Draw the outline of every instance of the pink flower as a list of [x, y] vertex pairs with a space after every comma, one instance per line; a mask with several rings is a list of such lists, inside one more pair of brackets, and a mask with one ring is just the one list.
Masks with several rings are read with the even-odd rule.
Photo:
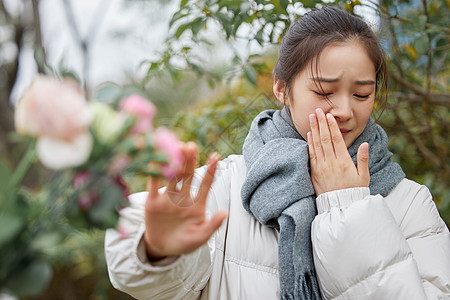
[[121, 190], [125, 199], [128, 199], [129, 194], [130, 196], [130, 192], [128, 188], [128, 187], [125, 182], [121, 176], [115, 176], [111, 178], [113, 179], [112, 180]]
[[182, 151], [182, 143], [178, 139], [174, 133], [164, 127], [159, 127], [155, 133], [155, 148], [160, 151], [166, 154], [168, 162], [164, 164], [161, 170], [163, 175], [167, 178], [174, 178], [182, 166], [184, 157]]
[[92, 178], [92, 174], [87, 170], [82, 170], [75, 173], [75, 174], [72, 179], [72, 184], [73, 188], [77, 189], [84, 188], [89, 182]]
[[98, 202], [99, 198], [97, 192], [92, 189], [85, 189], [89, 182], [92, 178], [92, 174], [87, 170], [78, 171], [74, 176], [72, 180], [72, 187], [75, 189], [80, 190], [80, 193], [78, 197], [78, 204], [79, 208], [83, 211], [87, 211], [94, 205]]
[[115, 156], [114, 156], [111, 162], [108, 167], [108, 173], [114, 175], [118, 174], [124, 170], [130, 163], [131, 161], [131, 157], [125, 154], [119, 154]]
[[89, 191], [84, 191], [79, 195], [78, 200], [78, 205], [81, 211], [87, 211], [98, 202], [99, 198], [97, 192], [93, 190], [87, 190]]
[[144, 133], [153, 130], [153, 120], [157, 110], [156, 106], [153, 103], [137, 94], [132, 94], [126, 98], [122, 99], [119, 106], [122, 111], [136, 118], [136, 122], [131, 130], [131, 133], [136, 134]]
[[15, 114], [15, 126], [19, 133], [31, 135], [38, 138], [37, 147], [38, 157], [45, 166], [52, 169], [62, 169], [81, 165], [89, 158], [93, 143], [88, 128], [92, 120], [92, 114], [88, 108], [87, 101], [72, 81], [64, 81], [39, 75], [33, 82], [16, 105]]
[[53, 78], [42, 76], [38, 76], [32, 83], [30, 87], [26, 90], [16, 107], [15, 120], [16, 128], [18, 132], [35, 136], [45, 136], [60, 140], [71, 141], [81, 132], [85, 132], [86, 128], [90, 125], [92, 119], [92, 115], [87, 105], [86, 100], [80, 92], [75, 89], [73, 83], [69, 82], [64, 82]]

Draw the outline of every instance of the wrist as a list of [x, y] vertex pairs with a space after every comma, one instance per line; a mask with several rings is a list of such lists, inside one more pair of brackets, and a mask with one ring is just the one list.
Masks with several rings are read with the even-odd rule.
[[146, 251], [147, 257], [150, 262], [155, 262], [163, 259], [167, 257], [169, 255], [166, 255], [155, 249], [151, 245], [149, 242], [146, 234], [144, 234], [144, 238]]

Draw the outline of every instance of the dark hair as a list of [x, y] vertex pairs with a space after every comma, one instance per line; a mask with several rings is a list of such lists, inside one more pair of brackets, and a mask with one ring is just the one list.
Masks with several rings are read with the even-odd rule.
[[284, 96], [286, 101], [286, 95], [290, 93], [292, 83], [296, 76], [300, 72], [306, 67], [309, 62], [313, 68], [313, 61], [315, 61], [315, 68], [311, 69], [318, 73], [318, 62], [320, 55], [324, 48], [332, 44], [345, 42], [353, 40], [360, 42], [367, 52], [371, 60], [374, 64], [376, 72], [376, 89], [377, 93], [382, 95], [382, 108], [387, 100], [387, 86], [388, 80], [386, 64], [383, 52], [379, 43], [374, 33], [363, 20], [344, 11], [331, 7], [324, 7], [324, 8], [313, 10], [298, 19], [287, 31], [281, 42], [279, 50], [279, 58], [274, 68], [273, 73], [277, 80], [285, 84], [285, 91]]

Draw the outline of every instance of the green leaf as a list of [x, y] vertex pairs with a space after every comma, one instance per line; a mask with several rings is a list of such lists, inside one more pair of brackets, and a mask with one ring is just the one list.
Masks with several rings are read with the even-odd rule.
[[216, 82], [213, 78], [209, 77], [207, 78], [208, 86], [212, 89], [214, 89], [216, 86]]
[[228, 8], [239, 8], [241, 4], [242, 0], [222, 0], [218, 2], [219, 7], [223, 7], [226, 6]]
[[114, 101], [114, 100], [118, 100], [121, 96], [122, 92], [120, 87], [116, 85], [112, 84], [108, 84], [103, 86], [98, 90], [97, 91], [94, 98], [100, 101], [110, 103]]
[[17, 234], [18, 234], [25, 224], [24, 220], [18, 215], [7, 212], [2, 212], [0, 216], [0, 245], [2, 245], [6, 243], [15, 238]]
[[177, 11], [172, 17], [172, 18], [169, 23], [169, 28], [173, 27], [172, 26], [176, 21], [181, 19], [187, 16], [187, 14], [184, 14], [179, 11]]
[[181, 24], [178, 28], [175, 33], [175, 37], [178, 39], [182, 34], [184, 31], [191, 27], [191, 22], [183, 24]]
[[426, 29], [426, 32], [429, 33], [438, 33], [442, 32], [442, 28], [438, 26], [431, 26], [430, 28]]
[[263, 46], [263, 36], [264, 28], [263, 28], [259, 30], [255, 36], [256, 41], [262, 46]]
[[289, 3], [289, 0], [279, 0], [279, 2], [282, 8], [286, 11]]
[[48, 263], [43, 260], [34, 261], [24, 269], [20, 270], [11, 276], [6, 282], [5, 287], [13, 292], [16, 296], [20, 297], [29, 296], [37, 296], [41, 294], [47, 287], [53, 275], [52, 270]]
[[181, 0], [180, 6], [180, 10], [185, 7], [189, 0]]
[[112, 182], [108, 187], [103, 189], [100, 193], [99, 198], [100, 196], [99, 202], [92, 207], [88, 210], [88, 216], [93, 225], [100, 229], [104, 229], [111, 228], [115, 227], [118, 219], [118, 209], [121, 203], [125, 201], [124, 195], [122, 190], [118, 186], [113, 183]]
[[257, 76], [258, 76], [257, 72], [252, 66], [248, 66], [243, 70], [244, 75], [249, 82], [254, 85], [256, 85]]
[[426, 35], [422, 35], [420, 36], [414, 40], [414, 47], [419, 54], [427, 54], [429, 47], [429, 41], [427, 36]]
[[44, 48], [40, 46], [36, 47], [35, 46], [34, 56], [35, 60], [38, 65], [38, 66], [43, 67], [46, 65], [46, 58]]
[[303, 7], [306, 8], [315, 8], [317, 3], [315, 0], [304, 0], [303, 2], [302, 0]]
[[194, 35], [197, 35], [200, 30], [205, 26], [207, 20], [203, 18], [197, 18], [197, 19], [193, 21], [191, 29]]
[[1, 181], [0, 188], [0, 195], [6, 192], [6, 189], [8, 185], [9, 179], [11, 178], [12, 172], [7, 163], [3, 161], [0, 161], [0, 183]]
[[187, 61], [188, 64], [196, 74], [200, 76], [203, 75], [204, 70], [203, 69], [203, 68], [196, 64], [188, 60]]
[[416, 29], [420, 31], [421, 31], [425, 30], [426, 26], [427, 18], [425, 15], [421, 15], [414, 19], [413, 24]]

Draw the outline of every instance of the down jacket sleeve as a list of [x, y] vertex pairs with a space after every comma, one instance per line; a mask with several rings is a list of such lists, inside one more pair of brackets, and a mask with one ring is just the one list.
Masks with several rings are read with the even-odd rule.
[[314, 260], [323, 299], [450, 299], [450, 238], [447, 227], [440, 217], [427, 188], [405, 179], [385, 198], [379, 195], [371, 196], [369, 188], [354, 188], [324, 193], [317, 198], [318, 215], [312, 223], [312, 237]]
[[[130, 206], [124, 209], [120, 213], [119, 227], [123, 231], [110, 229], [105, 234], [105, 252], [110, 280], [114, 287], [138, 299], [198, 299], [210, 276], [212, 268], [212, 261], [215, 249], [215, 234], [207, 243], [192, 253], [176, 257], [170, 257], [152, 264], [147, 259], [143, 236], [145, 229], [144, 220], [145, 214], [144, 210], [147, 192], [129, 195]], [[199, 186], [202, 176], [206, 169], [202, 168], [196, 171], [196, 175], [192, 182], [192, 190]], [[209, 209], [214, 208], [214, 201], [210, 199], [215, 197], [212, 189], [208, 195]], [[214, 212], [206, 210], [207, 217]]]

